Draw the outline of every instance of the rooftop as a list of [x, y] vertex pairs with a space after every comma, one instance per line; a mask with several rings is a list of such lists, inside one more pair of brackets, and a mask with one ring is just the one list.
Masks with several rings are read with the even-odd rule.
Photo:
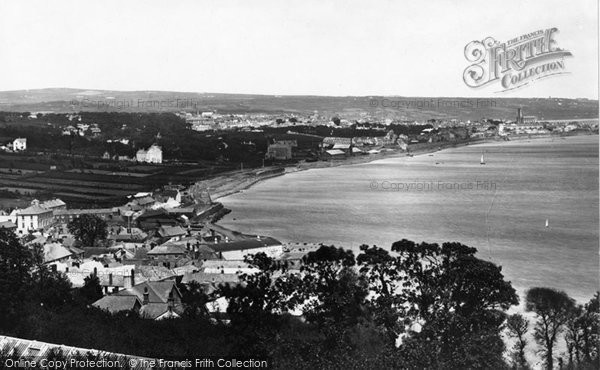
[[179, 236], [187, 234], [187, 231], [183, 228], [179, 226], [161, 226], [158, 230], [158, 234], [162, 237], [168, 237]]
[[33, 205], [29, 207], [22, 210], [18, 211], [18, 215], [39, 215], [47, 213], [52, 213], [52, 210], [47, 209], [42, 207], [38, 205]]
[[260, 239], [246, 239], [235, 241], [213, 244], [208, 246], [216, 252], [223, 252], [241, 250], [245, 250], [261, 248], [273, 246], [281, 245], [281, 242], [273, 238], [269, 237], [264, 237]]
[[138, 284], [130, 288], [120, 291], [113, 295], [126, 296], [134, 295], [143, 302], [145, 288], [148, 288], [148, 299], [149, 303], [168, 303], [169, 293], [174, 289], [178, 291], [174, 280], [168, 280], [166, 281], [156, 281], [152, 282], [148, 281]]
[[113, 209], [111, 208], [101, 208], [97, 209], [77, 209], [59, 210], [55, 210], [54, 213], [56, 215], [70, 215], [91, 214], [96, 214], [113, 213]]
[[57, 207], [66, 206], [66, 203], [59, 199], [52, 199], [54, 200], [49, 200], [41, 203], [40, 206], [44, 207], [45, 208], [55, 208]]
[[136, 295], [123, 296], [111, 295], [107, 295], [92, 304], [94, 307], [111, 312], [127, 311], [135, 309], [136, 303], [141, 308], [141, 302]]
[[[69, 346], [55, 344], [6, 336], [0, 336], [0, 347], [5, 351], [7, 356], [17, 355], [17, 350], [20, 356], [39, 356], [39, 358], [48, 357], [52, 353], [59, 351], [66, 357], [73, 356], [85, 356], [89, 354], [96, 356], [110, 357], [113, 358], [122, 359], [133, 358], [140, 359], [143, 357], [126, 355], [110, 352], [92, 349], [87, 349]], [[142, 362], [138, 361], [139, 366], [132, 366], [132, 369], [143, 369]]]
[[58, 243], [48, 243], [43, 246], [44, 254], [44, 262], [47, 263], [71, 256], [73, 253], [68, 249], [62, 245]]
[[149, 255], [186, 255], [188, 250], [183, 246], [171, 243], [167, 243], [155, 247], [146, 253]]

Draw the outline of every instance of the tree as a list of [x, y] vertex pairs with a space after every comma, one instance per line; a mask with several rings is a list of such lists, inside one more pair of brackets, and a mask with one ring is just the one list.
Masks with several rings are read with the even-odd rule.
[[[371, 367], [376, 362], [394, 368], [507, 368], [503, 355], [505, 348], [500, 332], [506, 316], [502, 311], [519, 302], [511, 283], [504, 280], [500, 266], [475, 258], [476, 249], [458, 243], [430, 244], [401, 240], [392, 246], [393, 253], [376, 247], [361, 246], [361, 252], [356, 258], [353, 252], [332, 246], [323, 246], [305, 255], [300, 271], [288, 271], [286, 266], [260, 253], [248, 258], [247, 262], [260, 270], [255, 274], [241, 274], [239, 286], [220, 286], [221, 294], [228, 299], [232, 327], [242, 339], [235, 346], [250, 346], [261, 353], [296, 353], [301, 359], [309, 354], [313, 357], [338, 359], [351, 367]], [[294, 309], [302, 310], [306, 323], [296, 323], [285, 314]], [[415, 329], [407, 331], [399, 351], [394, 348], [398, 334], [405, 331], [405, 327]], [[321, 360], [312, 363], [322, 367], [332, 367], [334, 363]], [[378, 338], [378, 344], [370, 347], [363, 337]], [[286, 341], [282, 348], [273, 348], [272, 339]], [[291, 335], [286, 330], [298, 331], [298, 336]]]
[[369, 300], [374, 321], [376, 325], [383, 326], [390, 339], [395, 341], [399, 334], [404, 331], [404, 325], [400, 318], [405, 316], [405, 310], [403, 305], [405, 301], [402, 296], [398, 293], [402, 286], [401, 270], [398, 267], [398, 259], [390, 255], [388, 251], [375, 246], [361, 245], [360, 247], [361, 252], [357, 257], [357, 263], [360, 267], [359, 271], [369, 281], [369, 289], [374, 293], [373, 297]]
[[593, 298], [589, 302], [584, 305], [584, 309], [578, 321], [578, 325], [581, 331], [582, 348], [583, 358], [586, 364], [593, 365], [592, 368], [599, 368], [600, 352], [600, 306], [599, 297], [600, 293], [597, 291]]
[[209, 314], [206, 307], [206, 303], [208, 302], [208, 297], [203, 288], [197, 281], [192, 281], [188, 284], [178, 284], [178, 288], [182, 294], [182, 301], [184, 308], [184, 312], [187, 317], [194, 318], [201, 317], [208, 318]]
[[579, 365], [581, 362], [582, 344], [581, 331], [579, 325], [579, 320], [583, 313], [583, 305], [574, 305], [568, 313], [568, 316], [565, 325], [565, 333], [564, 338], [569, 358], [568, 366], [572, 369], [576, 361]]
[[600, 317], [598, 302], [598, 293], [588, 302], [584, 305], [578, 305], [573, 307], [570, 312], [565, 327], [566, 330], [564, 338], [566, 343], [569, 356], [569, 368], [599, 368], [598, 360]]
[[575, 304], [573, 299], [568, 296], [565, 292], [550, 288], [536, 287], [527, 291], [526, 300], [526, 310], [537, 314], [538, 320], [535, 326], [535, 331], [534, 336], [536, 340], [543, 348], [542, 352], [544, 356], [546, 364], [548, 370], [552, 370], [554, 365], [553, 350], [559, 335], [567, 322]]
[[506, 324], [509, 335], [515, 339], [514, 352], [512, 355], [513, 365], [513, 369], [530, 369], [529, 365], [525, 357], [525, 349], [527, 342], [525, 336], [528, 330], [529, 324], [528, 320], [524, 318], [521, 314], [513, 314], [507, 318], [507, 322]]
[[81, 216], [68, 223], [68, 229], [84, 247], [93, 247], [96, 241], [106, 239], [107, 235], [106, 222], [102, 219], [93, 215], [81, 215]]
[[80, 296], [83, 300], [85, 304], [90, 304], [102, 298], [103, 297], [103, 293], [99, 278], [95, 275], [91, 274], [84, 279], [84, 285], [78, 291]]
[[345, 326], [355, 325], [366, 316], [366, 298], [369, 292], [367, 279], [357, 273], [354, 267], [356, 263], [353, 252], [332, 246], [321, 246], [318, 250], [308, 253], [303, 259], [303, 264], [301, 268], [302, 278], [301, 287], [303, 302], [296, 302], [304, 305], [303, 310], [309, 322], [316, 323], [322, 327], [333, 324]]
[[291, 297], [297, 294], [298, 281], [296, 277], [283, 275], [275, 278], [273, 273], [281, 269], [285, 270], [284, 266], [263, 253], [245, 256], [245, 260], [250, 266], [258, 268], [259, 272], [252, 274], [239, 274], [241, 284], [234, 285], [219, 285], [219, 293], [229, 301], [227, 311], [232, 317], [232, 322], [249, 325], [267, 325], [274, 320], [276, 315], [292, 307]]
[[43, 248], [39, 245], [34, 245], [28, 248], [22, 245], [13, 233], [4, 229], [0, 229], [0, 318], [1, 325], [16, 324], [21, 317], [33, 307], [43, 307], [53, 309], [70, 303], [72, 299], [71, 290], [71, 283], [63, 273], [51, 271], [43, 261]]
[[21, 307], [29, 294], [30, 288], [33, 282], [31, 272], [35, 264], [33, 252], [21, 245], [19, 241], [13, 232], [0, 228], [0, 315], [3, 319], [0, 322], [6, 324], [11, 323], [11, 319], [18, 315]]
[[404, 239], [392, 244], [392, 251], [398, 253], [399, 267], [403, 274], [402, 292], [407, 308], [407, 323], [419, 324], [421, 330], [417, 332], [410, 332], [406, 343], [401, 347], [405, 352], [406, 361], [417, 367], [467, 368], [481, 367], [492, 368], [506, 367], [503, 359], [504, 345], [499, 332], [506, 317], [502, 311], [518, 303], [518, 297], [510, 282], [505, 281], [500, 267], [475, 257], [476, 249], [457, 243], [432, 244], [423, 242], [419, 244]]
[[32, 268], [30, 272], [31, 276], [31, 285], [28, 292], [30, 302], [38, 303], [47, 308], [54, 309], [71, 303], [73, 299], [71, 292], [72, 284], [66, 275], [61, 272], [51, 270], [49, 266], [45, 263], [44, 258], [43, 246], [39, 244], [35, 244], [30, 247], [30, 251], [32, 255]]

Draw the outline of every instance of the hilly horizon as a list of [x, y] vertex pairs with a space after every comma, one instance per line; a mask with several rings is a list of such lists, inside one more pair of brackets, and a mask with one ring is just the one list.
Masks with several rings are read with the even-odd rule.
[[160, 91], [146, 90], [128, 91], [66, 88], [46, 88], [42, 89], [0, 91], [0, 111], [65, 113], [83, 111], [148, 112], [189, 112], [214, 111], [224, 114], [250, 113], [255, 114], [309, 114], [316, 113], [322, 116], [338, 116], [349, 119], [369, 117], [386, 118], [405, 120], [448, 119], [473, 120], [485, 118], [506, 119], [514, 119], [516, 108], [523, 108], [525, 115], [533, 115], [541, 119], [589, 119], [598, 117], [598, 100], [583, 98], [575, 99], [554, 97], [544, 98], [479, 98], [457, 97], [412, 97], [383, 95], [351, 96], [279, 95]]

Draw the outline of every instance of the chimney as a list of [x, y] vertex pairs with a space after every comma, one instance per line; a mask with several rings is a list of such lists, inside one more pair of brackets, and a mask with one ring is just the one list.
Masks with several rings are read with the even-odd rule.
[[131, 269], [130, 274], [125, 276], [124, 277], [124, 288], [126, 289], [133, 288], [131, 287], [135, 286], [135, 270], [133, 269]]
[[97, 275], [97, 269], [98, 268], [94, 267], [93, 272], [93, 277], [96, 277]]
[[172, 309], [174, 306], [174, 299], [173, 292], [172, 290], [169, 294], [167, 302], [168, 304], [169, 309]]
[[147, 286], [146, 288], [145, 286], [143, 296], [143, 300], [142, 304], [145, 305], [147, 305], [149, 302], [149, 294]]
[[108, 284], [109, 286], [113, 286], [113, 277], [112, 273], [109, 273], [109, 280]]

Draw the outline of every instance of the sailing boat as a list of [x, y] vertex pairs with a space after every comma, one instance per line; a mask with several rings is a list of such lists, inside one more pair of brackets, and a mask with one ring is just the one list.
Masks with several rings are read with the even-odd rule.
[[482, 152], [480, 163], [481, 165], [485, 165], [484, 155]]
[[549, 228], [549, 223], [548, 219], [546, 219], [545, 224], [545, 228]]

